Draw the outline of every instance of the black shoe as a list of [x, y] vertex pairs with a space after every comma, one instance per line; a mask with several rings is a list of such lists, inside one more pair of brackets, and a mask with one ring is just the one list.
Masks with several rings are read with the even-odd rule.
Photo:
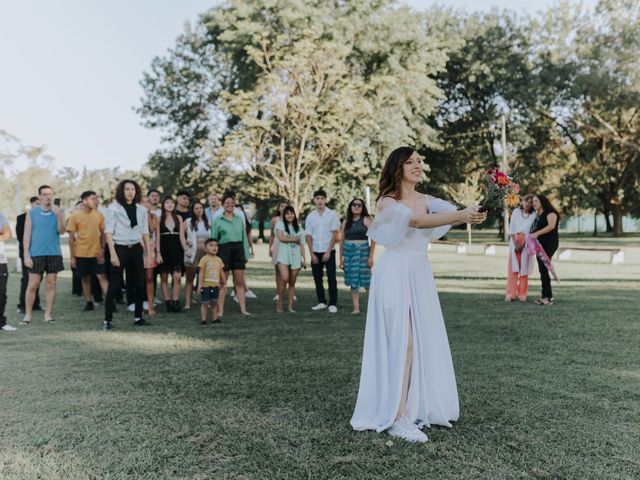
[[175, 301], [174, 299], [173, 304], [173, 311], [176, 313], [183, 313], [183, 309], [182, 311], [180, 304], [180, 301]]
[[103, 331], [108, 331], [112, 329], [111, 322], [108, 321], [104, 321], [103, 324]]
[[137, 326], [147, 326], [151, 325], [150, 323], [146, 322], [144, 318], [141, 318], [141, 319], [134, 321], [134, 325]]
[[201, 325], [205, 326], [209, 324], [208, 323], [205, 319], [204, 321], [201, 321], [200, 324]]
[[93, 303], [91, 302], [87, 302], [83, 310], [84, 311], [93, 311], [95, 308]]
[[165, 306], [166, 312], [173, 312], [173, 306], [172, 301], [165, 301]]
[[220, 317], [212, 321], [213, 324], [218, 324], [222, 323], [222, 317]]

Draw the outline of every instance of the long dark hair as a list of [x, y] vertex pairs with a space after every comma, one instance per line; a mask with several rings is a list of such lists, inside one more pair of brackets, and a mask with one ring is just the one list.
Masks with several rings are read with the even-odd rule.
[[285, 208], [289, 204], [285, 201], [281, 201], [277, 204], [276, 208], [273, 218], [282, 216], [281, 215], [279, 209], [280, 205], [285, 204]]
[[556, 208], [552, 204], [548, 198], [544, 195], [537, 194], [533, 196], [538, 198], [541, 204], [544, 214], [555, 213], [558, 218], [556, 226], [560, 224], [560, 214]]
[[120, 181], [116, 188], [115, 198], [117, 202], [123, 206], [127, 204], [126, 198], [124, 193], [125, 185], [128, 183], [134, 185], [135, 191], [135, 195], [133, 200], [133, 204], [139, 204], [141, 201], [141, 188], [137, 182], [130, 179], [127, 179]]
[[385, 196], [392, 196], [397, 200], [401, 200], [401, 193], [400, 188], [403, 172], [403, 165], [411, 156], [415, 152], [415, 148], [405, 146], [394, 149], [386, 160], [382, 170], [379, 185], [379, 192], [376, 201]]
[[353, 217], [352, 206], [355, 201], [360, 201], [362, 205], [362, 209], [361, 218], [366, 218], [370, 216], [365, 203], [361, 198], [356, 197], [351, 200], [348, 206], [347, 211], [346, 218], [345, 231], [352, 227], [353, 221]]
[[285, 228], [287, 235], [291, 235], [289, 227], [289, 223], [286, 219], [286, 214], [289, 212], [293, 212], [294, 218], [291, 224], [294, 230], [294, 234], [299, 232], [299, 226], [297, 216], [293, 207], [288, 205], [283, 211], [282, 218]]
[[[161, 225], [166, 225], [166, 218], [168, 213], [172, 218], [175, 226], [179, 226], [179, 222], [177, 214], [175, 212], [175, 207], [176, 203], [175, 199], [171, 196], [166, 196], [163, 200], [161, 206], [161, 215], [160, 219]], [[174, 210], [170, 212], [166, 211], [165, 207], [165, 203], [170, 200], [174, 202]]]
[[196, 232], [198, 221], [197, 217], [194, 211], [194, 207], [199, 204], [203, 209], [202, 219], [204, 223], [206, 230], [209, 230], [210, 227], [204, 206], [201, 201], [196, 201], [192, 203], [190, 210], [190, 219], [192, 230]]

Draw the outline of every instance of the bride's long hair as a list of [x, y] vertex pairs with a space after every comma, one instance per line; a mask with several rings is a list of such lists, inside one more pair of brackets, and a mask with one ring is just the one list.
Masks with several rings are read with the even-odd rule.
[[391, 196], [397, 200], [401, 200], [401, 182], [403, 174], [403, 165], [411, 156], [416, 150], [411, 147], [404, 146], [394, 149], [386, 160], [381, 173], [379, 184], [379, 192], [376, 201], [385, 196]]

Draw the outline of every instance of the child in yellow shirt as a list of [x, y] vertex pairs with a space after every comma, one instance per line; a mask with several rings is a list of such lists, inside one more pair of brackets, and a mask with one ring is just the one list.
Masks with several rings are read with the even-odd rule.
[[207, 310], [210, 305], [212, 312], [212, 323], [222, 323], [217, 315], [218, 311], [218, 299], [219, 295], [221, 274], [224, 268], [224, 264], [221, 258], [217, 256], [218, 248], [218, 241], [210, 237], [205, 243], [206, 255], [202, 257], [199, 263], [199, 272], [198, 291], [201, 295], [201, 325], [207, 325]]

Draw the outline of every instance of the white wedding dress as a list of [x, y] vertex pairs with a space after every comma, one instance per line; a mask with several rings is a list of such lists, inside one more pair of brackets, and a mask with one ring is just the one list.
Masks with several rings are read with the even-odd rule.
[[[449, 229], [450, 225], [429, 229], [416, 229], [408, 226], [413, 211], [401, 203], [395, 203], [378, 214], [368, 232], [369, 237], [385, 247], [373, 271], [369, 298], [358, 396], [351, 424], [355, 430], [374, 430], [381, 432], [389, 428], [395, 421], [401, 400], [401, 393], [406, 359], [410, 320], [413, 328], [413, 359], [410, 372], [406, 411], [408, 419], [419, 426], [436, 424], [451, 427], [450, 421], [457, 421], [459, 414], [459, 404], [455, 377], [447, 335], [433, 275], [427, 255], [428, 242], [441, 238]], [[428, 212], [455, 211], [455, 206], [431, 196], [426, 207]]]

